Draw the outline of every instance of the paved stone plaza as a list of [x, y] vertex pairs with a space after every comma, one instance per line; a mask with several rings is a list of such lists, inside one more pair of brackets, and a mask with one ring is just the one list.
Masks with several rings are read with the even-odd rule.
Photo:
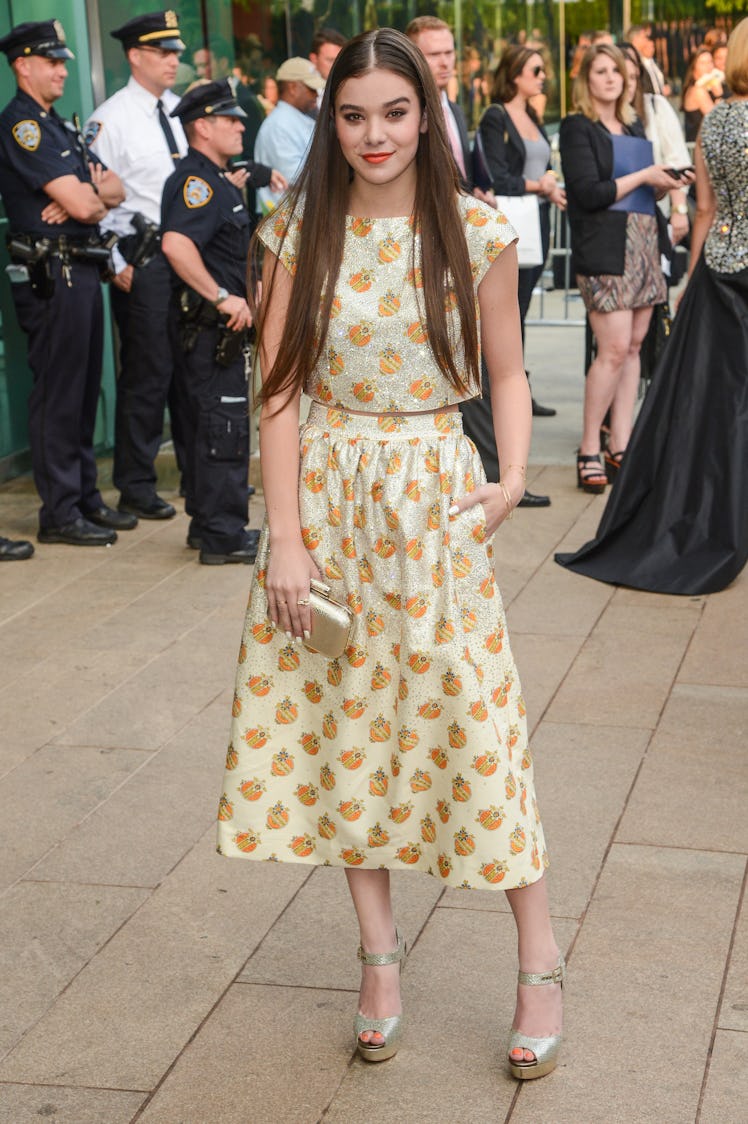
[[[41, 545], [31, 561], [0, 566], [0, 1121], [4, 1124], [316, 1124], [691, 1124], [742, 1124], [748, 1117], [748, 918], [743, 900], [748, 852], [748, 573], [718, 596], [679, 599], [614, 589], [556, 567], [553, 551], [578, 547], [596, 528], [605, 500], [576, 490], [572, 460], [581, 413], [583, 339], [579, 328], [529, 328], [529, 357], [536, 398], [559, 407], [559, 416], [536, 424], [529, 486], [554, 498], [549, 510], [521, 510], [496, 536], [497, 571], [528, 705], [540, 799], [552, 862], [549, 881], [557, 934], [569, 964], [564, 1052], [556, 1073], [521, 1087], [508, 1076], [502, 1058], [514, 1001], [514, 926], [503, 894], [444, 891], [437, 880], [405, 872], [393, 874], [398, 921], [413, 950], [403, 980], [407, 1027], [399, 1055], [382, 1066], [368, 1066], [353, 1056], [352, 1025], [358, 982], [354, 917], [340, 870], [225, 861], [214, 852], [214, 818], [222, 777], [235, 663], [250, 574], [244, 566], [202, 567], [185, 544], [187, 518], [142, 524], [107, 550]], [[37, 500], [27, 480], [0, 488], [0, 534], [34, 537]], [[180, 506], [167, 453], [163, 454], [163, 494]], [[261, 501], [252, 501], [252, 525], [260, 525]]]

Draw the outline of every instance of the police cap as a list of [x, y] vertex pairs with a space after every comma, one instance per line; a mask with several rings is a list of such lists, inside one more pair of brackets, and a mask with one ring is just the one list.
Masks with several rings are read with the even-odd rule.
[[133, 18], [119, 28], [111, 32], [111, 36], [121, 42], [125, 51], [135, 47], [153, 47], [168, 51], [185, 51], [185, 43], [181, 40], [177, 14], [172, 9], [140, 15]]
[[71, 59], [75, 57], [66, 44], [64, 31], [61, 23], [57, 20], [52, 21], [26, 22], [18, 25], [0, 40], [0, 50], [6, 54], [9, 62], [25, 57], [38, 56], [54, 59]]
[[176, 107], [171, 111], [170, 116], [180, 118], [183, 125], [202, 117], [223, 116], [244, 118], [247, 116], [244, 110], [239, 106], [231, 86], [227, 78], [216, 81], [194, 84], [184, 95]]

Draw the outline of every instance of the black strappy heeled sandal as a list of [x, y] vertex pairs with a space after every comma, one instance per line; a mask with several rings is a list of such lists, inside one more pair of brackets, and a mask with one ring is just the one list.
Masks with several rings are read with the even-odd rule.
[[602, 464], [601, 453], [589, 455], [577, 454], [577, 487], [588, 493], [600, 494], [604, 492], [608, 482], [608, 478]]

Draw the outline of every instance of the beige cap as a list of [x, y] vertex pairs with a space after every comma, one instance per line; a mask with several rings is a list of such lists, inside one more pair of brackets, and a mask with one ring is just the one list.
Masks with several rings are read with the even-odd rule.
[[324, 89], [325, 81], [309, 59], [297, 56], [287, 60], [281, 65], [276, 74], [276, 81], [294, 81], [301, 82], [310, 88], [318, 91]]

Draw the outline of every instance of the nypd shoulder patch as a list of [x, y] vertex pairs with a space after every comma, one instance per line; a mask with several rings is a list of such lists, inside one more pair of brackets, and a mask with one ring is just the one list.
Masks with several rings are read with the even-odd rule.
[[103, 125], [100, 121], [92, 120], [86, 124], [83, 134], [83, 139], [86, 145], [89, 146], [94, 143], [100, 134], [103, 128]]
[[193, 209], [204, 206], [209, 202], [213, 195], [213, 190], [209, 184], [202, 178], [195, 176], [189, 176], [184, 185], [183, 192], [184, 201], [188, 208]]
[[12, 128], [12, 134], [18, 145], [27, 151], [32, 152], [38, 149], [41, 139], [41, 130], [37, 121], [30, 119], [17, 122]]

